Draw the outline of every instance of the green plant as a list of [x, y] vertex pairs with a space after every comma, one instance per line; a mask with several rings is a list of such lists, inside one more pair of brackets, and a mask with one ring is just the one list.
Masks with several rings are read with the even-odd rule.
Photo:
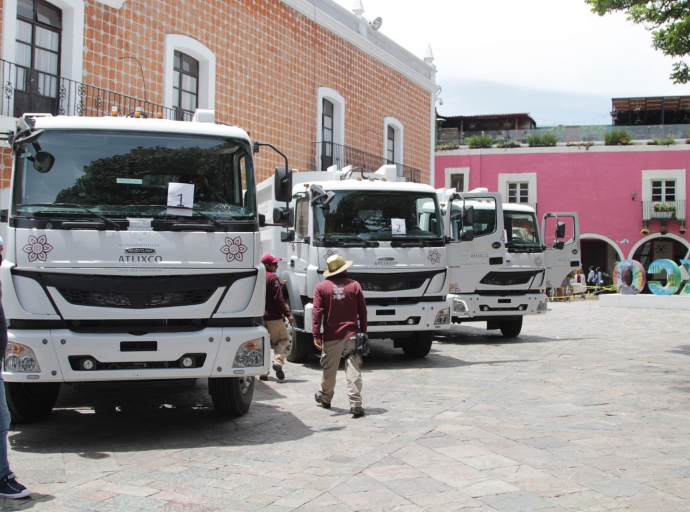
[[649, 235], [650, 232], [648, 228], [643, 228], [640, 233], [643, 235]]
[[461, 144], [457, 141], [452, 141], [448, 142], [442, 143], [436, 145], [435, 148], [436, 151], [440, 151], [449, 150], [459, 149], [460, 145]]
[[499, 148], [514, 148], [521, 147], [521, 143], [517, 141], [510, 141], [500, 140], [496, 142], [496, 147]]
[[658, 202], [659, 203], [654, 203], [654, 211], [657, 212], [668, 212], [675, 213], [676, 209], [676, 207], [674, 204]]
[[618, 145], [633, 145], [631, 133], [627, 130], [615, 130], [605, 134], [604, 139], [605, 145], [609, 146]]
[[483, 134], [481, 135], [474, 135], [467, 138], [466, 142], [469, 148], [473, 149], [478, 148], [490, 148], [493, 144], [493, 137], [489, 134]]
[[530, 135], [527, 137], [528, 145], [531, 147], [544, 147], [555, 146], [558, 141], [558, 137], [551, 133], [545, 133], [541, 134]]
[[659, 232], [661, 235], [665, 235], [668, 234], [668, 229], [664, 227], [662, 227]]
[[577, 148], [583, 147], [587, 150], [594, 145], [594, 141], [580, 142], [569, 142], [569, 140], [566, 144], [567, 147], [579, 147]]
[[666, 138], [653, 140], [648, 142], [648, 145], [663, 145], [667, 146], [674, 145], [677, 143], [673, 135], [669, 134]]

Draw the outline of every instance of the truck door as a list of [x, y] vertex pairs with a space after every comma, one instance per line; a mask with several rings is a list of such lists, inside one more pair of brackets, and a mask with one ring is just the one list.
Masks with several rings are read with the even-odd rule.
[[546, 248], [544, 252], [544, 264], [546, 272], [546, 288], [558, 288], [570, 272], [581, 267], [580, 234], [578, 214], [574, 212], [557, 213], [546, 213], [543, 218], [542, 225], [542, 232], [543, 242]]

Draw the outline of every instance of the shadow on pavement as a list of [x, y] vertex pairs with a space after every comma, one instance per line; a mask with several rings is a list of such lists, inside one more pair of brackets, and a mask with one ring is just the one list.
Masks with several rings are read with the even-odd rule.
[[436, 332], [435, 340], [444, 343], [455, 343], [459, 342], [465, 344], [507, 344], [530, 343], [546, 343], [556, 341], [563, 341], [565, 338], [548, 337], [522, 334], [514, 338], [507, 338], [503, 336], [500, 330], [493, 330], [489, 331], [484, 328], [456, 325], [450, 330]]
[[180, 387], [114, 388], [87, 388], [75, 390], [72, 386], [63, 385], [57, 404], [48, 420], [40, 423], [14, 425], [10, 439], [13, 450], [20, 452], [43, 453], [72, 453], [91, 460], [106, 459], [119, 452], [146, 451], [159, 449], [178, 450], [202, 446], [253, 445], [300, 439], [312, 435], [312, 430], [290, 413], [261, 401], [261, 396], [272, 391], [266, 386], [255, 386], [255, 396], [250, 409], [246, 415], [234, 418], [222, 417], [215, 412], [208, 391], [206, 380], [199, 380], [194, 384]]
[[677, 354], [686, 355], [690, 356], [690, 345], [681, 345], [672, 350], [668, 351], [669, 353], [673, 353]]

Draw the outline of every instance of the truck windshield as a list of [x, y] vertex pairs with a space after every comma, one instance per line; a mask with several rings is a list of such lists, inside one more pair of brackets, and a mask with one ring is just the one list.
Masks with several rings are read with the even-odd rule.
[[527, 249], [540, 247], [539, 233], [537, 226], [536, 215], [532, 212], [524, 212], [508, 211], [504, 210], [504, 223], [507, 234], [506, 247], [511, 248], [519, 249], [523, 248]]
[[[27, 144], [17, 159], [14, 199], [14, 213], [25, 216], [86, 215], [84, 207], [107, 217], [146, 217], [157, 218], [170, 216], [167, 211], [169, 183], [193, 185], [192, 215], [184, 218], [197, 221], [205, 215], [219, 221], [252, 220], [255, 216], [253, 172], [250, 147], [248, 141], [209, 136], [143, 132], [91, 131], [70, 131], [46, 130], [36, 144]], [[32, 163], [38, 149], [51, 154], [56, 160], [49, 172], [38, 172]]]
[[368, 192], [358, 191], [336, 191], [333, 199], [326, 205], [316, 204], [315, 209], [315, 224], [314, 235], [316, 241], [323, 242], [330, 240], [343, 241], [358, 239], [363, 240], [390, 241], [431, 241], [442, 240], [442, 224], [436, 195], [432, 193], [397, 191], [376, 191]]
[[492, 198], [483, 198], [479, 200], [470, 200], [465, 203], [466, 206], [473, 206], [474, 212], [474, 223], [472, 227], [466, 226], [462, 226], [462, 201], [453, 201], [453, 214], [450, 220], [451, 224], [451, 239], [457, 241], [463, 229], [473, 229], [475, 238], [488, 235], [496, 232], [496, 222], [497, 214], [496, 201]]

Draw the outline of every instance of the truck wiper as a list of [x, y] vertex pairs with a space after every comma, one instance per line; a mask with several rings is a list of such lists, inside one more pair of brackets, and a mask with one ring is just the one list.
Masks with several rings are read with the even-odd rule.
[[339, 243], [339, 247], [379, 247], [379, 243], [375, 241], [370, 241], [365, 239], [358, 235], [353, 238], [353, 240], [345, 241]]
[[[178, 208], [181, 209], [187, 209], [197, 213], [201, 216], [209, 220], [215, 227], [220, 229], [224, 231], [224, 232], [228, 232], [228, 227], [218, 221], [214, 218], [203, 213], [203, 211], [199, 209], [191, 207]], [[203, 225], [186, 223], [175, 224], [175, 227], [182, 228], [186, 226], [189, 228], [197, 228]], [[169, 206], [159, 205], [138, 205], [136, 206], [157, 207], [167, 209]]]
[[118, 224], [104, 216], [89, 209], [82, 205], [75, 203], [34, 203], [32, 204], [19, 204], [15, 206], [20, 207], [54, 207], [75, 208], [79, 208], [93, 216], [103, 221], [104, 223], [119, 232], [120, 228]]
[[223, 230], [224, 232], [228, 232], [228, 227], [218, 221], [214, 218], [210, 216], [205, 214], [200, 210], [192, 207], [191, 210], [197, 213], [203, 217], [207, 219], [216, 227]]

